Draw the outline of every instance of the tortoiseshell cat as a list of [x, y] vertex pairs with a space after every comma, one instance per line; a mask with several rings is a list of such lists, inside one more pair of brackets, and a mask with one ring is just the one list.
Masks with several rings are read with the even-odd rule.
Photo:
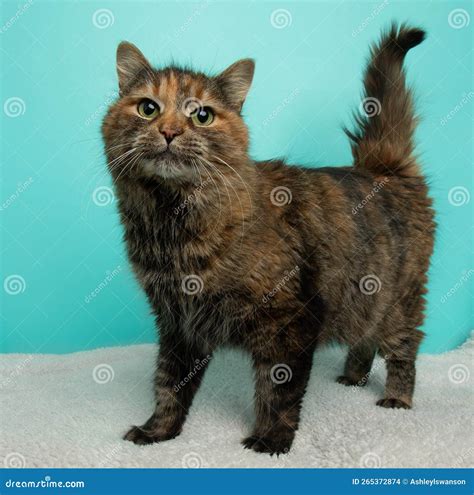
[[126, 42], [120, 44], [117, 53], [120, 99], [110, 107], [102, 128], [110, 172], [113, 176], [129, 259], [156, 316], [160, 342], [157, 373], [155, 379], [156, 407], [150, 419], [141, 427], [134, 427], [123, 437], [140, 445], [167, 440], [179, 434], [212, 352], [221, 345], [239, 346], [251, 354], [255, 369], [256, 391], [256, 425], [251, 435], [242, 441], [244, 446], [258, 452], [283, 453], [290, 449], [299, 423], [301, 405], [310, 374], [315, 345], [333, 340], [350, 346], [344, 373], [337, 381], [346, 385], [365, 385], [376, 351], [385, 358], [388, 373], [384, 397], [376, 403], [382, 407], [411, 408], [415, 379], [415, 359], [422, 336], [425, 286], [435, 227], [428, 190], [413, 153], [413, 135], [416, 122], [402, 64], [407, 51], [425, 39], [423, 30], [393, 24], [373, 48], [365, 76], [365, 101], [375, 105], [375, 110], [356, 117], [357, 131], [347, 132], [352, 142], [354, 167], [310, 168], [290, 166], [280, 160], [256, 162], [248, 156], [248, 132], [240, 113], [253, 77], [254, 61], [240, 60], [215, 77], [176, 67], [154, 70], [136, 47]]

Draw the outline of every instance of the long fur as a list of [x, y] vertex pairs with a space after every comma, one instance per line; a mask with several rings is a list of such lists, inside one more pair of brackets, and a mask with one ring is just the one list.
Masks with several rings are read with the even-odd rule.
[[[248, 155], [248, 132], [239, 112], [253, 73], [253, 61], [242, 61], [215, 78], [177, 68], [153, 70], [134, 46], [121, 44], [118, 61], [125, 65], [131, 59], [139, 71], [138, 76], [120, 66], [122, 97], [110, 108], [102, 126], [109, 166], [115, 186], [129, 259], [156, 316], [160, 345], [155, 383], [156, 409], [144, 426], [132, 428], [124, 437], [138, 444], [167, 440], [179, 434], [212, 352], [222, 345], [237, 346], [249, 352], [254, 362], [256, 386], [256, 424], [253, 433], [243, 441], [245, 447], [270, 454], [287, 452], [294, 441], [315, 347], [334, 340], [350, 347], [340, 384], [365, 385], [376, 351], [386, 359], [388, 373], [385, 393], [378, 403], [381, 407], [411, 407], [415, 380], [415, 360], [422, 333], [425, 286], [435, 227], [427, 186], [413, 155], [414, 119], [411, 94], [406, 86], [402, 64], [406, 51], [424, 39], [422, 30], [393, 26], [373, 49], [365, 77], [365, 97], [379, 100], [381, 111], [372, 117], [357, 117], [357, 129], [349, 134], [353, 142], [354, 166], [313, 169], [289, 165], [279, 160], [255, 162]], [[210, 127], [197, 127], [178, 110], [189, 95], [216, 109], [217, 117]], [[162, 113], [151, 122], [138, 117], [136, 109], [141, 97], [154, 98], [162, 103]], [[162, 135], [164, 127], [178, 135], [167, 148]]]
[[357, 127], [354, 132], [346, 131], [351, 140], [355, 166], [381, 174], [414, 175], [419, 173], [413, 154], [414, 149], [413, 136], [417, 121], [414, 114], [412, 94], [406, 83], [403, 61], [407, 52], [425, 39], [425, 32], [421, 30], [393, 24], [382, 36], [380, 42], [372, 47], [370, 60], [365, 72], [364, 83], [364, 102], [367, 107], [367, 112], [359, 112], [355, 118]]

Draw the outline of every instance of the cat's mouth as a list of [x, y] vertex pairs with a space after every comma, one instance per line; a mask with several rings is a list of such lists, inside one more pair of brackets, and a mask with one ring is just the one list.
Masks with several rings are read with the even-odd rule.
[[161, 161], [168, 161], [179, 160], [180, 162], [185, 161], [190, 161], [190, 155], [181, 149], [167, 145], [158, 147], [152, 148], [143, 152], [143, 158], [151, 160], [155, 160], [158, 164]]
[[161, 151], [153, 150], [144, 154], [142, 158], [142, 168], [146, 175], [150, 177], [159, 177], [167, 179], [186, 179], [191, 178], [193, 174], [193, 170], [191, 166], [190, 158], [186, 155], [168, 147]]
[[159, 148], [152, 148], [143, 152], [143, 158], [150, 160], [154, 160], [158, 161], [163, 160], [167, 160], [173, 158], [177, 158], [178, 154], [168, 146], [164, 146]]

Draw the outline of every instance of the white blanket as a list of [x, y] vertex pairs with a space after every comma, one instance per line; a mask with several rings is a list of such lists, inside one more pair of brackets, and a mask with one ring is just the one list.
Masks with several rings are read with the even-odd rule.
[[252, 401], [253, 387], [251, 366], [247, 357], [235, 351], [220, 350], [212, 360], [202, 386], [197, 395], [181, 435], [174, 440], [148, 446], [137, 446], [120, 438], [132, 424], [142, 424], [153, 410], [152, 385], [156, 346], [146, 345], [103, 349], [66, 355], [3, 355], [0, 367], [1, 420], [0, 461], [4, 466], [53, 467], [465, 467], [473, 465], [473, 339], [459, 349], [438, 356], [421, 355], [418, 361], [418, 376], [413, 410], [393, 410], [377, 407], [374, 402], [382, 396], [385, 370], [382, 360], [376, 360], [369, 382], [365, 388], [346, 387], [334, 382], [342, 370], [345, 352], [337, 348], [323, 349], [315, 355], [312, 377], [305, 397], [300, 428], [290, 453], [277, 458], [243, 449], [239, 441], [251, 432], [254, 417]]

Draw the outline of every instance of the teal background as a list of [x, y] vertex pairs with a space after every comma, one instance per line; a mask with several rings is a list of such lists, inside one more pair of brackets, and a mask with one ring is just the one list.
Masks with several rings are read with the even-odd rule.
[[[362, 2], [358, 1], [310, 2], [139, 2], [54, 2], [34, 1], [19, 15], [15, 14], [24, 3], [3, 0], [1, 16], [1, 194], [1, 351], [62, 353], [92, 348], [154, 341], [155, 333], [148, 306], [126, 263], [117, 212], [107, 190], [96, 189], [111, 186], [103, 157], [99, 129], [106, 106], [116, 89], [115, 48], [123, 38], [136, 43], [155, 65], [174, 61], [210, 71], [219, 71], [240, 57], [255, 57], [257, 64], [255, 79], [244, 110], [251, 134], [253, 156], [258, 159], [286, 155], [292, 163], [345, 165], [351, 162], [349, 143], [340, 129], [360, 103], [361, 75], [369, 43], [391, 19], [408, 20], [427, 29], [430, 38], [410, 53], [407, 60], [408, 74], [418, 96], [417, 108], [423, 119], [416, 136], [423, 166], [429, 178], [440, 225], [430, 274], [429, 297], [423, 352], [438, 353], [462, 344], [473, 327], [473, 233], [472, 216], [473, 172], [472, 80], [473, 24], [471, 2]], [[286, 9], [291, 15], [291, 24], [277, 30], [269, 20], [274, 9]], [[457, 30], [447, 20], [453, 9], [464, 9], [470, 22]], [[94, 25], [93, 16], [98, 9], [110, 9], [114, 19], [110, 26]], [[8, 100], [15, 96], [22, 100], [19, 117], [8, 116]], [[19, 285], [15, 285], [11, 275], [19, 276]]]

